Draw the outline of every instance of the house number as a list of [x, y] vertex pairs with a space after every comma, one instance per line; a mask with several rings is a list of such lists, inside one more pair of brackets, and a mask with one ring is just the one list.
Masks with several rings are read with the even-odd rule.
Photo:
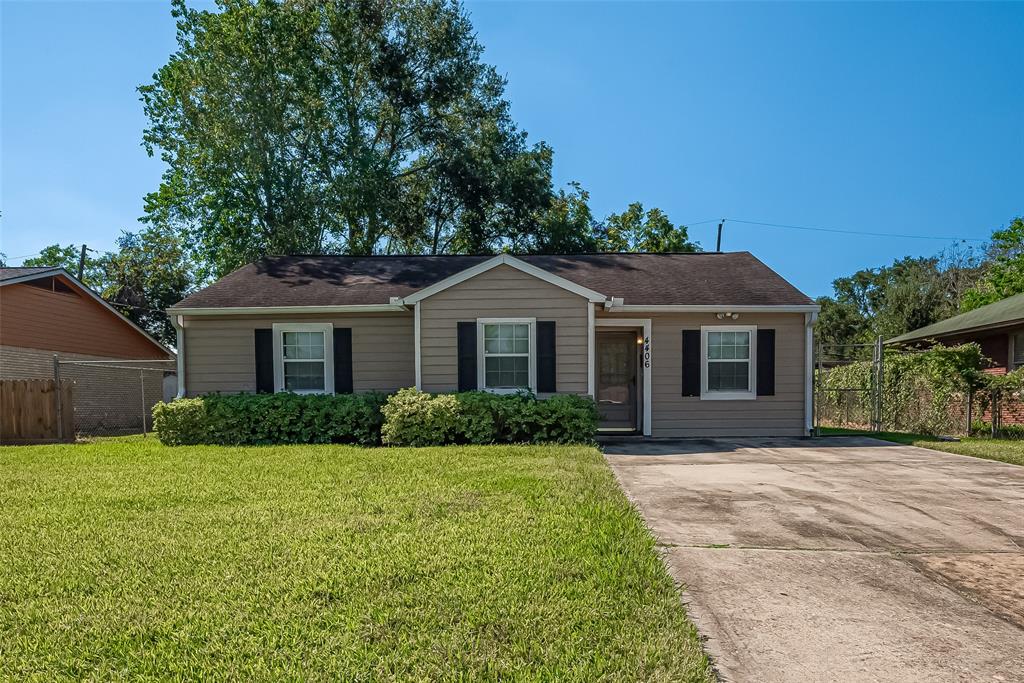
[[645, 368], [651, 368], [650, 358], [651, 360], [651, 345], [649, 336], [644, 338], [643, 353], [643, 360]]

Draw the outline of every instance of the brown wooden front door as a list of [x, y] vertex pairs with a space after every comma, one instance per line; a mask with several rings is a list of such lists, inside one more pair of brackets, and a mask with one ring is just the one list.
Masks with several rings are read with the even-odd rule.
[[600, 429], [620, 431], [635, 431], [637, 427], [637, 334], [632, 331], [604, 331], [596, 333], [596, 349], [597, 399], [600, 416]]

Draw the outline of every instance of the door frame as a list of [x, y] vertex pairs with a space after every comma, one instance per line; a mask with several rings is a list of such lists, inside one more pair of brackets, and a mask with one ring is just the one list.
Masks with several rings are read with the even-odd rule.
[[[627, 327], [643, 330], [643, 337], [644, 343], [641, 351], [640, 364], [643, 381], [640, 416], [640, 430], [643, 435], [648, 437], [652, 435], [651, 415], [652, 411], [652, 366], [653, 362], [652, 341], [652, 327], [650, 318], [643, 319], [637, 318], [595, 318], [590, 331], [590, 348], [596, 348], [596, 328], [607, 327]], [[595, 367], [591, 366], [590, 386], [596, 387]]]

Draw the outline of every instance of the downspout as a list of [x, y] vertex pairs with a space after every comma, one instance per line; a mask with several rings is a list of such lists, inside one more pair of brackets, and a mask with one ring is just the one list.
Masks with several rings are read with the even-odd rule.
[[415, 386], [417, 390], [422, 390], [422, 371], [421, 348], [421, 309], [420, 302], [414, 303], [414, 355], [415, 377]]
[[177, 389], [176, 398], [184, 398], [186, 394], [185, 377], [185, 361], [184, 357], [185, 349], [185, 337], [182, 316], [171, 315], [170, 320], [176, 331], [176, 358], [177, 380]]
[[814, 341], [814, 326], [818, 318], [818, 312], [804, 313], [805, 317], [805, 434], [809, 436], [813, 434], [814, 424]]

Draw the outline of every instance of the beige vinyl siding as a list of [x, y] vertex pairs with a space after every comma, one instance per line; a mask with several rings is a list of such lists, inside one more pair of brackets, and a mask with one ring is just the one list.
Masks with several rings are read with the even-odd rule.
[[298, 322], [331, 322], [335, 327], [352, 328], [353, 386], [356, 392], [379, 391], [389, 392], [415, 385], [413, 314], [408, 313], [337, 315], [185, 316], [185, 345], [186, 389], [189, 396], [212, 392], [231, 393], [255, 391], [255, 328], [272, 328], [273, 323]]
[[[737, 321], [718, 321], [713, 313], [683, 314], [654, 313], [614, 316], [599, 312], [597, 318], [598, 332], [601, 319], [608, 317], [641, 318], [650, 317], [652, 325], [652, 437], [748, 436], [804, 436], [805, 414], [804, 356], [806, 339], [803, 314], [762, 314], [742, 313]], [[698, 330], [703, 326], [724, 324], [749, 325], [776, 330], [775, 351], [775, 396], [757, 396], [752, 400], [703, 400], [699, 397], [682, 397], [682, 330]]]
[[506, 265], [501, 265], [440, 292], [421, 301], [421, 377], [423, 390], [430, 392], [455, 391], [458, 387], [457, 364], [457, 322], [474, 321], [479, 318], [535, 318], [539, 321], [556, 321], [556, 386], [558, 393], [587, 393], [587, 299]]

